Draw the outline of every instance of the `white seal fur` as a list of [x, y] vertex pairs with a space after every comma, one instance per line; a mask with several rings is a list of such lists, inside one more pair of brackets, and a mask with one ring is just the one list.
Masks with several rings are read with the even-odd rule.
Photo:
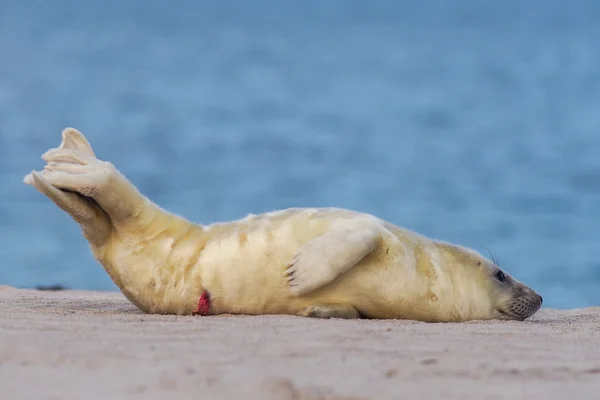
[[513, 278], [492, 262], [472, 249], [431, 239], [368, 214], [335, 208], [310, 209], [297, 208], [250, 216], [234, 221], [203, 226], [165, 211], [146, 197], [111, 163], [98, 159], [84, 135], [71, 127], [63, 131], [61, 145], [41, 156], [47, 163], [43, 171], [30, 173], [24, 179], [72, 217], [81, 227], [94, 255], [126, 297], [144, 312], [182, 315], [193, 314], [203, 293], [210, 293], [210, 314], [282, 314], [328, 318], [393, 318], [435, 322], [456, 322], [472, 320], [505, 319], [522, 320], [532, 315], [541, 307], [542, 299], [535, 291]]

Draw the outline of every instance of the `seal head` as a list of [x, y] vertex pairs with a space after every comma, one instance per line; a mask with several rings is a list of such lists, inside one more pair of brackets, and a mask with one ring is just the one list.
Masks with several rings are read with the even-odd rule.
[[543, 301], [542, 296], [507, 273], [497, 266], [493, 265], [488, 268], [492, 270], [490, 281], [490, 289], [496, 301], [496, 311], [498, 319], [522, 321], [531, 316], [541, 308]]
[[491, 313], [495, 319], [508, 320], [515, 320], [522, 321], [536, 313], [542, 306], [543, 299], [537, 292], [515, 278], [498, 266], [495, 260], [491, 261], [479, 255], [475, 262], [479, 271], [484, 276], [481, 281], [491, 300]]

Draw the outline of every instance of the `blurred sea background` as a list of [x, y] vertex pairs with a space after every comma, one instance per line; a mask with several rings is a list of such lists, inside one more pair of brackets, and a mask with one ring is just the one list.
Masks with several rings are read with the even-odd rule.
[[77, 289], [118, 290], [93, 257], [75, 222], [21, 179], [32, 170], [44, 167], [39, 155], [59, 144], [61, 129], [73, 125], [89, 138], [98, 156], [114, 163], [142, 192], [163, 207], [197, 222], [208, 223], [286, 207], [337, 206], [368, 212], [426, 235], [473, 247], [485, 254], [488, 247], [497, 257], [501, 267], [542, 293], [546, 307], [568, 308], [600, 305], [600, 3], [592, 1], [518, 0], [387, 1], [268, 1], [264, 0], [178, 1], [8, 1], [0, 0], [0, 284], [22, 287], [58, 284]]

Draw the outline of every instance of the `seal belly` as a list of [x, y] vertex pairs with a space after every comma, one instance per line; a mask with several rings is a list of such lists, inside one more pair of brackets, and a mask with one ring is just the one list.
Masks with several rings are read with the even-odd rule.
[[295, 251], [301, 244], [322, 233], [327, 229], [327, 224], [322, 221], [302, 221], [291, 210], [286, 213], [278, 213], [258, 215], [252, 215], [232, 223], [216, 224], [206, 227], [205, 234], [210, 238], [200, 256], [197, 264], [204, 286], [211, 294], [212, 306], [218, 313], [233, 313], [254, 314], [288, 312], [296, 304], [304, 301], [294, 301], [284, 278], [285, 267], [293, 257]]
[[[410, 310], [415, 301], [415, 290], [421, 282], [415, 267], [414, 253], [393, 232], [385, 231], [382, 245], [333, 282], [308, 294], [296, 296], [291, 293], [284, 272], [299, 248], [308, 241], [327, 232], [333, 222], [339, 221], [340, 213], [326, 213], [321, 210], [290, 210], [253, 216], [231, 223], [208, 226], [206, 233], [211, 239], [206, 245], [198, 261], [198, 266], [205, 288], [211, 293], [212, 307], [216, 313], [267, 314], [301, 314], [307, 307], [324, 304], [337, 305], [351, 305], [368, 318], [389, 318], [411, 314]], [[352, 218], [354, 214], [340, 216]]]

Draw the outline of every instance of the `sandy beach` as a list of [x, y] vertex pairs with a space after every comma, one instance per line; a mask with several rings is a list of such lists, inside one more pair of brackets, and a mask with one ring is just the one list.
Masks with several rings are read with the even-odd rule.
[[0, 398], [9, 400], [118, 399], [346, 399], [425, 399], [432, 398], [463, 399], [597, 399], [600, 392], [600, 307], [572, 310], [543, 309], [526, 322], [474, 322], [462, 324], [429, 324], [410, 321], [322, 320], [285, 316], [239, 316], [183, 317], [142, 314], [119, 293], [68, 291], [49, 292], [0, 287]]

